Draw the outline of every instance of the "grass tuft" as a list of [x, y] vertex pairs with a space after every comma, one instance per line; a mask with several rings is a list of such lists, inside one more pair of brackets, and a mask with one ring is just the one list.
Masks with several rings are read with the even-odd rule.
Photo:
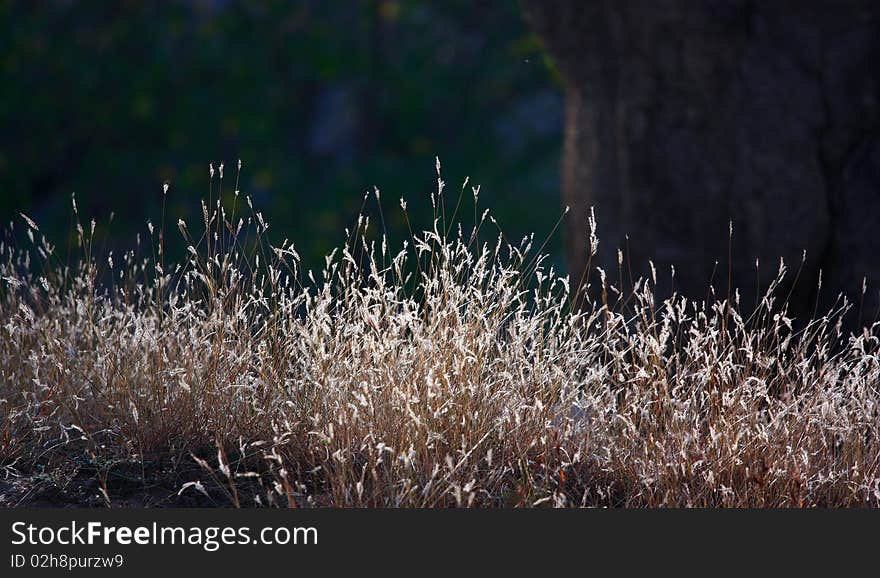
[[[840, 323], [847, 303], [796, 328], [776, 292], [785, 268], [753, 312], [741, 313], [736, 292], [726, 299], [699, 303], [677, 296], [655, 303], [655, 279], [640, 279], [629, 289], [612, 286], [601, 270], [589, 270], [578, 289], [551, 268], [529, 237], [517, 244], [486, 230], [495, 222], [487, 213], [466, 228], [446, 221], [443, 183], [438, 178], [433, 224], [395, 249], [364, 215], [318, 273], [304, 269], [293, 244], [270, 245], [265, 218], [236, 196], [230, 211], [214, 198], [204, 203], [200, 235], [177, 223], [189, 251], [179, 264], [166, 263], [164, 225], [126, 255], [95, 256], [93, 227], [76, 226], [80, 258], [66, 263], [28, 217], [23, 224], [28, 240], [0, 244], [0, 473], [7, 487], [5, 506], [35, 503], [40, 489], [80, 487], [98, 505], [124, 505], [132, 493], [157, 496], [142, 503], [155, 506], [188, 497], [222, 505], [443, 507], [450, 506], [847, 507], [880, 505], [880, 370], [877, 323], [849, 336]], [[589, 242], [594, 253], [599, 242], [594, 230]]]

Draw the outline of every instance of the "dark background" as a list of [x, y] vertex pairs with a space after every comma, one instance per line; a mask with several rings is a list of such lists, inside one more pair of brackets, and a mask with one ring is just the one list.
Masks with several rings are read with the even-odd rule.
[[[481, 205], [491, 208], [511, 238], [533, 231], [543, 240], [561, 213], [558, 170], [562, 138], [563, 100], [560, 85], [514, 0], [454, 1], [303, 1], [81, 2], [58, 0], [46, 2], [0, 2], [0, 220], [4, 227], [22, 211], [32, 217], [56, 244], [71, 232], [71, 194], [75, 191], [82, 219], [95, 218], [109, 248], [131, 249], [137, 232], [145, 233], [147, 219], [160, 220], [163, 182], [170, 181], [166, 228], [175, 239], [178, 216], [197, 226], [200, 199], [209, 196], [209, 162], [226, 162], [224, 189], [227, 201], [233, 189], [236, 160], [244, 160], [240, 186], [270, 223], [270, 238], [292, 240], [311, 264], [342, 241], [344, 228], [355, 219], [365, 191], [380, 187], [387, 224], [400, 243], [405, 230], [398, 199], [406, 197], [416, 226], [429, 227], [428, 193], [435, 187], [434, 156], [440, 156], [449, 195], [457, 196], [465, 176], [481, 186]], [[548, 246], [558, 264], [563, 262], [558, 234]], [[461, 216], [469, 222], [473, 210], [467, 202]]]

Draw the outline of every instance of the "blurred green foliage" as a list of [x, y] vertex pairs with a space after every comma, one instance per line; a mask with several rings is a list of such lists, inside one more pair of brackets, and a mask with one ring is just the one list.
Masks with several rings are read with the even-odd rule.
[[[163, 181], [171, 183], [168, 199], [169, 223], [181, 216], [198, 222], [199, 200], [208, 196], [208, 162], [226, 162], [224, 194], [232, 194], [237, 158], [244, 161], [240, 188], [268, 218], [273, 238], [291, 238], [306, 258], [313, 261], [338, 243], [360, 208], [365, 191], [380, 187], [386, 222], [395, 236], [405, 232], [398, 199], [406, 196], [414, 222], [429, 226], [427, 193], [435, 186], [434, 155], [441, 157], [448, 194], [456, 196], [466, 175], [482, 186], [480, 204], [491, 208], [511, 237], [534, 231], [539, 239], [549, 233], [561, 212], [557, 191], [562, 121], [562, 96], [514, 0], [234, 2], [229, 1], [157, 2], [80, 2], [57, 0], [44, 2], [0, 1], [0, 217], [4, 225], [19, 212], [29, 213], [56, 239], [70, 228], [70, 194], [76, 192], [81, 215], [106, 223], [111, 210], [117, 214], [109, 232], [110, 247], [128, 248], [148, 218], [160, 219]], [[461, 217], [471, 220], [472, 204], [464, 202]]]

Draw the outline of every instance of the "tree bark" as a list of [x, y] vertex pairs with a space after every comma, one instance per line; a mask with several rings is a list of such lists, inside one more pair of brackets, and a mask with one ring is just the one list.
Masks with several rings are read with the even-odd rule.
[[[724, 297], [730, 282], [748, 304], [776, 277], [780, 256], [789, 268], [783, 298], [801, 268], [791, 303], [795, 315], [812, 314], [820, 268], [824, 271], [823, 294], [835, 297], [842, 290], [858, 301], [864, 276], [870, 286], [863, 317], [872, 319], [880, 302], [880, 133], [878, 119], [880, 3], [870, 0], [767, 2], [740, 0], [523, 0], [527, 18], [543, 40], [565, 82], [567, 105], [562, 181], [563, 199], [573, 209], [566, 244], [573, 277], [579, 276], [588, 256], [586, 213], [594, 205], [599, 225], [600, 251], [594, 263], [617, 272], [617, 247], [626, 250], [634, 278], [646, 273], [649, 258], [658, 266], [658, 292], [679, 291], [695, 299], [705, 299], [712, 275], [717, 293]], [[728, 223], [735, 229], [730, 245]], [[625, 265], [624, 284], [631, 282]], [[674, 284], [668, 271], [675, 265]]]

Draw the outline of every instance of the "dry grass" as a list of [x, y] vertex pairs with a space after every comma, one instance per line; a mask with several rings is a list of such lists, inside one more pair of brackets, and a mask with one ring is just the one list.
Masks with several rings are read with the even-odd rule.
[[2, 247], [0, 310], [0, 466], [9, 480], [75, 462], [93, 473], [106, 503], [117, 503], [101, 464], [135, 462], [146, 468], [160, 461], [179, 474], [184, 494], [200, 490], [233, 504], [425, 507], [448, 506], [877, 506], [880, 502], [880, 370], [877, 325], [847, 337], [839, 322], [845, 306], [794, 329], [774, 286], [755, 311], [741, 314], [736, 300], [698, 303], [677, 297], [655, 304], [652, 278], [636, 282], [632, 290], [619, 291], [594, 269], [591, 291], [575, 291], [536, 254], [529, 239], [513, 244], [493, 231], [491, 243], [481, 241], [494, 221], [486, 216], [462, 230], [444, 222], [442, 185], [432, 197], [438, 218], [395, 253], [364, 216], [318, 275], [302, 269], [292, 245], [268, 246], [263, 218], [252, 210], [239, 222], [238, 194], [230, 212], [209, 200], [201, 239], [178, 224], [191, 249], [186, 263], [165, 265], [161, 235], [150, 227], [150, 240], [124, 256], [93, 258], [92, 234], [77, 228], [82, 260], [67, 268], [33, 223], [24, 223], [31, 245]]

